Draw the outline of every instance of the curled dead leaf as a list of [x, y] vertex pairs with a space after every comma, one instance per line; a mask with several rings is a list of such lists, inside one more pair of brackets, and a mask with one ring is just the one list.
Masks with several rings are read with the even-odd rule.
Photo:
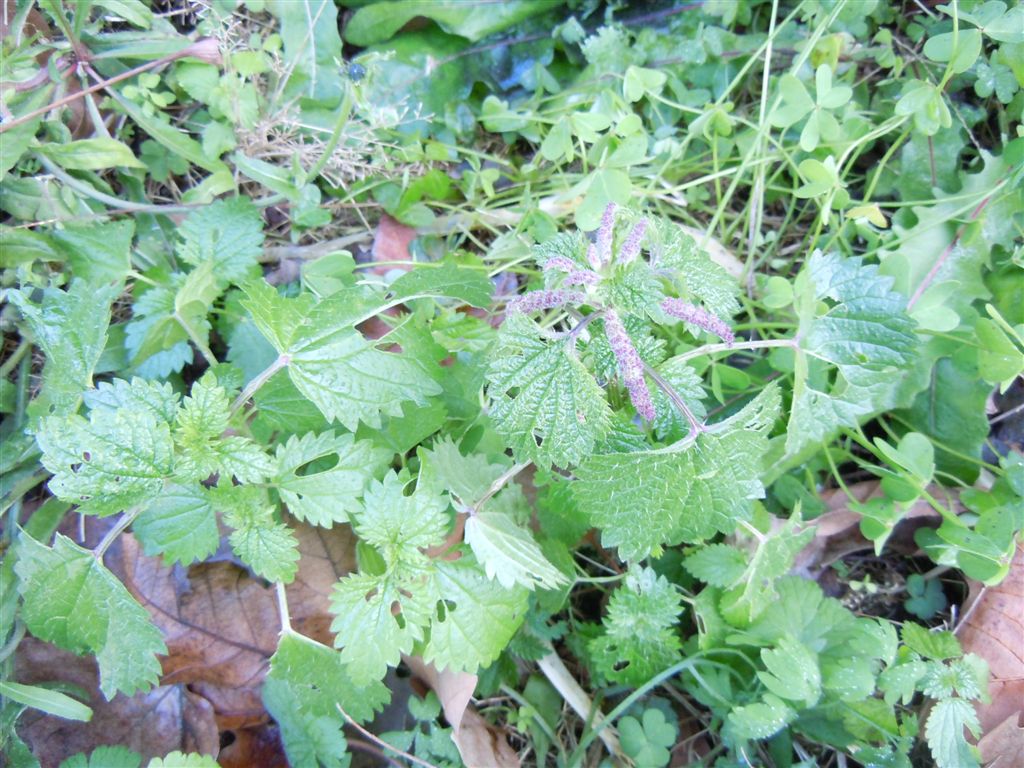
[[[972, 589], [973, 600], [965, 607], [963, 621], [956, 630], [964, 651], [977, 654], [987, 661], [991, 674], [989, 689], [990, 702], [977, 707], [983, 733], [987, 735], [994, 732], [1009, 720], [1018, 724], [1024, 712], [1024, 543], [1018, 543], [1008, 576], [1002, 583], [993, 587]], [[1022, 765], [1019, 760], [1004, 761], [998, 765]], [[991, 740], [988, 748], [993, 749]], [[1020, 746], [1019, 738], [1015, 748]]]
[[438, 671], [432, 664], [428, 664], [418, 657], [406, 657], [404, 661], [416, 677], [433, 689], [437, 695], [447, 720], [453, 731], [452, 738], [467, 768], [519, 768], [520, 762], [518, 756], [508, 743], [502, 730], [492, 725], [473, 708], [470, 702], [478, 680], [476, 675], [446, 669]]
[[66, 758], [80, 752], [88, 753], [98, 746], [109, 744], [121, 744], [139, 753], [147, 760], [175, 750], [217, 755], [221, 743], [213, 705], [183, 685], [164, 685], [131, 697], [120, 695], [108, 702], [98, 691], [98, 669], [93, 657], [81, 657], [29, 636], [19, 646], [16, 654], [14, 679], [27, 684], [35, 684], [59, 681], [77, 686], [90, 695], [86, 703], [94, 710], [90, 722], [71, 721], [29, 709], [19, 720], [17, 730], [38, 760], [42, 768], [56, 768]]

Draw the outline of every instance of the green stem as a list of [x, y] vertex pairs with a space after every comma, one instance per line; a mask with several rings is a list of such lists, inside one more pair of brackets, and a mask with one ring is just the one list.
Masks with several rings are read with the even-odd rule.
[[275, 582], [275, 590], [281, 624], [281, 635], [292, 631], [290, 619], [286, 592], [284, 583], [279, 582]]
[[233, 416], [245, 403], [249, 401], [258, 390], [274, 375], [280, 370], [286, 367], [290, 362], [290, 356], [281, 354], [265, 369], [261, 372], [248, 383], [233, 403], [231, 407], [231, 415]]
[[106, 534], [97, 547], [93, 550], [93, 554], [96, 559], [101, 561], [106, 551], [118, 536], [127, 529], [142, 511], [142, 507], [137, 507], [124, 513], [116, 525]]
[[28, 353], [32, 346], [32, 342], [26, 338], [22, 338], [14, 351], [11, 355], [0, 367], [0, 379], [5, 379], [18, 364], [24, 355]]
[[728, 344], [724, 343], [705, 345], [677, 356], [673, 359], [680, 362], [720, 352], [733, 352], [756, 349], [789, 347], [795, 349], [798, 345], [795, 339], [770, 339], [766, 340], [759, 340], [741, 343]]
[[570, 768], [576, 768], [581, 765], [586, 750], [601, 731], [613, 722], [652, 689], [667, 680], [694, 666], [696, 657], [691, 657], [672, 666], [650, 679], [628, 696], [594, 727], [584, 734], [576, 748], [570, 755], [566, 765]]
[[195, 330], [179, 313], [175, 312], [174, 316], [178, 323], [183, 328], [190, 339], [200, 352], [210, 367], [218, 366], [218, 361], [208, 346], [202, 339]]
[[189, 212], [206, 204], [192, 204], [170, 205], [148, 204], [138, 203], [117, 198], [102, 192], [90, 185], [73, 177], [43, 155], [37, 152], [35, 156], [47, 172], [71, 188], [90, 198], [127, 212], [138, 213], [163, 214]]
[[347, 83], [344, 89], [344, 95], [332, 133], [319, 159], [305, 175], [305, 182], [314, 181], [325, 168], [339, 143], [352, 110], [352, 104], [351, 85]]
[[650, 365], [644, 361], [643, 365], [645, 373], [649, 376], [664, 393], [680, 413], [687, 419], [689, 426], [689, 431], [686, 437], [689, 440], [696, 439], [697, 435], [707, 430], [705, 425], [699, 421], [673, 386], [666, 380]]

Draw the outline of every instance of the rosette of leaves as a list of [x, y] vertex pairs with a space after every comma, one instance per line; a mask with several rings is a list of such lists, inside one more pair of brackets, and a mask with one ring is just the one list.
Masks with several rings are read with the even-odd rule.
[[[544, 273], [545, 287], [510, 301], [488, 374], [491, 418], [518, 460], [574, 469], [573, 497], [609, 546], [617, 546], [621, 557], [633, 561], [660, 552], [664, 545], [701, 540], [731, 529], [748, 514], [751, 500], [762, 495], [758, 466], [780, 403], [776, 390], [771, 386], [734, 417], [714, 425], [705, 424], [699, 376], [688, 366], [665, 356], [661, 327], [679, 323], [693, 336], [716, 336], [727, 350], [734, 340], [727, 320], [737, 307], [734, 281], [671, 222], [638, 217], [630, 211], [608, 206], [593, 244], [580, 233], [559, 235], [537, 247], [535, 256]], [[558, 325], [540, 324], [526, 315], [548, 312]], [[659, 438], [680, 437], [664, 446]], [[624, 403], [617, 414], [612, 403]]]

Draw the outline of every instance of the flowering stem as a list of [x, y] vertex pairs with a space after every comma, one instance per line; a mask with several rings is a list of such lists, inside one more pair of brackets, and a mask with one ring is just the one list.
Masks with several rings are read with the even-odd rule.
[[678, 356], [672, 359], [680, 362], [720, 352], [732, 352], [744, 350], [786, 347], [795, 348], [799, 345], [795, 339], [769, 339], [729, 344], [724, 343], [718, 344], [711, 344], [702, 346]]

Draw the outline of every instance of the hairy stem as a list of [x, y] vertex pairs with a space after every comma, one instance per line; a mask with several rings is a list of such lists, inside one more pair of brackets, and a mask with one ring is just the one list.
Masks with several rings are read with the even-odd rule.
[[472, 517], [478, 514], [483, 505], [501, 490], [510, 481], [523, 470], [530, 466], [531, 462], [524, 462], [515, 465], [506, 471], [493, 482], [486, 492], [472, 507], [467, 510]]
[[290, 363], [290, 356], [281, 354], [265, 369], [261, 372], [248, 383], [233, 403], [231, 407], [231, 415], [234, 415], [271, 377]]
[[676, 408], [687, 419], [690, 430], [686, 438], [694, 438], [700, 433], [706, 430], [704, 424], [698, 420], [674, 387], [651, 366], [645, 362], [643, 364], [645, 372], [665, 394]]
[[730, 344], [711, 344], [702, 346], [673, 358], [678, 361], [684, 361], [720, 352], [732, 352], [757, 349], [788, 347], [795, 348], [799, 345], [795, 339], [770, 339], [766, 340], [759, 340]]
[[136, 507], [125, 512], [117, 523], [104, 537], [93, 551], [93, 555], [97, 560], [101, 561], [106, 551], [119, 535], [125, 531], [139, 515], [142, 511], [142, 507]]
[[275, 590], [281, 625], [281, 634], [291, 631], [290, 619], [285, 586], [282, 582], [275, 582]]

